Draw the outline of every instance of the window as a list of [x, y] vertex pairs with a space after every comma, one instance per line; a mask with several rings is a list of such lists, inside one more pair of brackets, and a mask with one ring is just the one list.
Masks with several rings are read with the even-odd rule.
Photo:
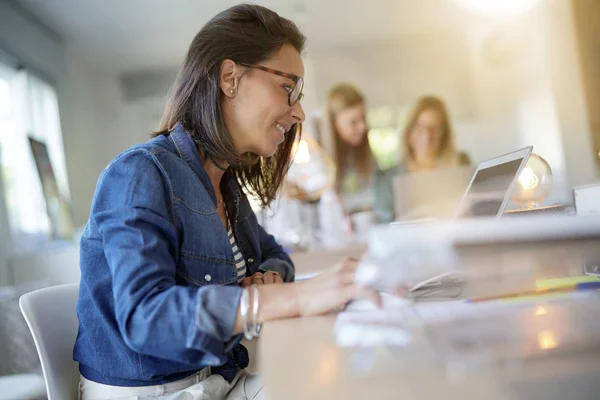
[[369, 128], [369, 142], [375, 159], [380, 169], [385, 170], [393, 167], [398, 164], [402, 156], [402, 150], [401, 142], [402, 128], [405, 124], [407, 110], [400, 107], [397, 109], [387, 106], [369, 109], [367, 117]]
[[59, 195], [66, 205], [70, 202], [60, 123], [56, 90], [53, 86], [25, 70], [19, 70], [0, 64], [0, 170], [3, 178], [5, 203], [10, 227], [10, 233], [14, 246], [21, 248], [33, 248], [56, 233], [56, 226], [52, 224], [49, 215], [51, 207], [47, 204], [29, 141], [29, 136], [46, 144], [50, 160], [58, 188]]

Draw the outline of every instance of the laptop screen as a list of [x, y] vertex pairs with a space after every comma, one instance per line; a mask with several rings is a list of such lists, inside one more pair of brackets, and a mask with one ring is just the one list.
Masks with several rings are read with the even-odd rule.
[[498, 215], [513, 181], [521, 165], [523, 158], [513, 160], [487, 168], [477, 170], [471, 184], [462, 202], [459, 217], [493, 217]]

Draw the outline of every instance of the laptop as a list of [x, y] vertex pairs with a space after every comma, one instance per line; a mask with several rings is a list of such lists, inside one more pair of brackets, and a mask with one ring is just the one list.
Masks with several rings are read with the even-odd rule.
[[449, 167], [428, 171], [399, 174], [394, 180], [394, 212], [397, 220], [413, 220], [421, 218], [435, 218], [444, 219], [453, 217], [471, 181], [475, 170], [475, 166], [464, 166], [462, 167]]
[[455, 218], [496, 217], [501, 217], [510, 199], [511, 194], [521, 172], [527, 163], [532, 151], [533, 146], [528, 147], [485, 161], [479, 164], [461, 201]]
[[519, 150], [481, 162], [476, 168], [474, 172], [472, 167], [457, 167], [419, 173], [404, 174], [397, 177], [394, 182], [395, 206], [397, 221], [411, 221], [423, 218], [443, 219], [454, 218], [501, 217], [510, 199], [511, 193], [522, 170], [525, 166], [532, 151], [532, 145]]

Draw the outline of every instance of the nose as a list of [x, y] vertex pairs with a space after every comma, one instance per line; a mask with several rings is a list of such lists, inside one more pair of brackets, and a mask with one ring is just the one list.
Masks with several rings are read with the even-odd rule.
[[299, 101], [291, 107], [291, 116], [294, 118], [295, 122], [300, 123], [304, 122], [305, 118], [305, 114], [302, 106], [300, 102]]
[[360, 134], [366, 134], [368, 131], [368, 127], [366, 121], [361, 121], [358, 126], [358, 131], [359, 129]]

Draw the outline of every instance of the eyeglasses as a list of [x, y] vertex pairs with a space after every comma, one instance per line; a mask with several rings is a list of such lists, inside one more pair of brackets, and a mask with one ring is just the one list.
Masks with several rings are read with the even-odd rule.
[[430, 134], [434, 136], [441, 136], [442, 132], [442, 129], [438, 127], [432, 126], [428, 126], [419, 124], [415, 124], [412, 130], [413, 130], [414, 133], [420, 136], [423, 135]]
[[294, 82], [294, 86], [288, 90], [288, 102], [289, 106], [294, 106], [297, 102], [301, 101], [304, 96], [302, 92], [303, 90], [304, 82], [303, 78], [295, 75], [283, 72], [259, 65], [248, 64], [244, 63], [239, 64], [249, 68], [259, 69], [266, 72], [287, 78]]

